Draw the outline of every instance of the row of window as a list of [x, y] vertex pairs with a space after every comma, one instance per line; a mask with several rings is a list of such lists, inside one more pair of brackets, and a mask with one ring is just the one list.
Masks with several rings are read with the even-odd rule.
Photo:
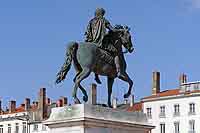
[[[187, 132], [191, 133], [195, 133], [195, 121], [194, 120], [190, 120], [189, 123], [189, 131]], [[174, 122], [174, 133], [180, 133], [180, 123], [178, 122]], [[165, 133], [166, 131], [166, 127], [165, 123], [161, 123], [160, 126], [160, 133]]]
[[186, 91], [190, 91], [189, 90], [191, 91], [194, 90], [199, 90], [200, 88], [200, 83], [197, 83], [193, 84], [189, 84], [181, 86], [181, 89]]
[[[22, 125], [22, 133], [26, 133], [26, 128], [27, 130], [26, 126], [26, 122], [23, 122]], [[15, 133], [19, 133], [19, 123], [16, 123], [15, 126]], [[11, 133], [11, 128], [12, 130], [11, 125], [12, 124], [8, 124], [7, 127], [7, 133]], [[3, 125], [0, 125], [0, 133], [3, 133], [4, 132], [4, 128]]]
[[[38, 124], [34, 124], [33, 127], [33, 131], [38, 131]], [[45, 125], [42, 125], [42, 131], [46, 131], [47, 130]]]
[[[0, 125], [0, 133], [5, 133], [3, 132], [10, 133], [11, 133], [11, 128], [12, 130], [11, 125], [12, 124], [8, 124], [7, 127], [7, 131], [4, 131], [4, 129], [5, 129], [3, 125]], [[22, 125], [22, 133], [27, 133], [27, 129], [28, 131], [27, 126], [26, 122], [23, 122]], [[15, 133], [19, 133], [19, 123], [16, 123], [15, 126]], [[33, 127], [33, 131], [38, 131], [38, 124], [34, 124]], [[44, 125], [42, 125], [42, 130], [45, 131], [46, 130], [46, 126]]]
[[[192, 115], [195, 114], [195, 104], [194, 103], [190, 103], [189, 106], [189, 110], [188, 114]], [[180, 105], [179, 104], [175, 104], [174, 107], [174, 116], [179, 116], [180, 114]], [[160, 112], [159, 116], [161, 117], [165, 117], [165, 108], [166, 110], [165, 106], [160, 106]], [[152, 118], [152, 109], [150, 108], [146, 108], [147, 116], [148, 118]]]

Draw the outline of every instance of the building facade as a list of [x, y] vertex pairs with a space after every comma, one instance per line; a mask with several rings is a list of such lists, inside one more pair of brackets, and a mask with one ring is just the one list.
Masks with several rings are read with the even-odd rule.
[[200, 133], [200, 128], [199, 124], [200, 122], [200, 82], [187, 82], [186, 75], [184, 75], [184, 74], [180, 76], [180, 86], [176, 89], [167, 90], [163, 91], [160, 91], [160, 73], [158, 72], [154, 72], [153, 75], [153, 80], [152, 95], [147, 97], [145, 97], [141, 100], [143, 104], [143, 112], [147, 115], [149, 123], [153, 124], [156, 128], [152, 130], [152, 133]]
[[2, 109], [1, 102], [0, 100], [0, 133], [47, 133], [49, 132], [49, 128], [45, 125], [42, 123], [50, 116], [51, 110], [52, 108], [57, 107], [62, 107], [66, 105], [67, 105], [67, 98], [65, 97], [61, 97], [57, 102], [53, 103], [51, 103], [50, 99], [46, 97], [46, 90], [45, 88], [41, 88], [38, 95], [38, 99], [37, 101], [33, 101], [31, 105], [30, 100], [31, 99], [27, 98], [25, 99], [24, 103], [17, 107], [16, 105], [16, 101], [13, 100], [9, 102], [9, 107], [6, 109]]
[[27, 112], [25, 112], [21, 113], [23, 112], [19, 113], [9, 114], [1, 116], [0, 121], [0, 133], [48, 133], [48, 127], [45, 125], [40, 122], [42, 121], [38, 122], [30, 123], [31, 122], [27, 119]]

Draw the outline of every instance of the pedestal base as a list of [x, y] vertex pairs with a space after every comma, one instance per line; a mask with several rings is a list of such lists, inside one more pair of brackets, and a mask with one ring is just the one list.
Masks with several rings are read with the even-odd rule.
[[50, 118], [46, 121], [43, 123], [48, 126], [50, 130], [50, 133], [134, 133], [148, 133], [151, 129], [155, 128], [154, 127], [148, 124], [147, 121], [146, 117], [143, 113], [139, 112], [126, 112], [115, 109], [106, 108], [104, 107], [86, 104], [81, 104], [77, 105], [69, 106], [58, 108], [56, 108], [52, 109], [52, 112]]

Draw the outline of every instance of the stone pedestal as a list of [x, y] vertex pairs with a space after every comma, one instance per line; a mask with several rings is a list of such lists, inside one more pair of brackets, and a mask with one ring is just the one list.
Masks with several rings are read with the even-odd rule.
[[154, 127], [148, 124], [147, 121], [146, 117], [143, 113], [137, 112], [127, 112], [121, 111], [117, 109], [112, 109], [99, 106], [95, 105], [85, 104], [78, 104], [76, 105], [57, 108], [52, 109], [52, 112], [49, 119], [44, 122], [44, 124], [48, 126], [50, 130], [50, 133], [149, 133]]

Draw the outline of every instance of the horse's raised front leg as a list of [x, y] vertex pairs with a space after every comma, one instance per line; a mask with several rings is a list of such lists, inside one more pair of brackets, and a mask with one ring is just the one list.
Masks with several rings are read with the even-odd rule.
[[131, 94], [132, 89], [133, 85], [133, 81], [132, 81], [129, 76], [125, 71], [124, 77], [119, 77], [119, 79], [124, 80], [122, 81], [128, 82], [129, 86], [128, 92], [125, 94], [124, 93], [124, 98], [128, 98]]
[[84, 90], [86, 92], [84, 88], [80, 85], [81, 81], [88, 77], [90, 73], [91, 72], [89, 68], [84, 68], [86, 69], [83, 69], [81, 73], [77, 76], [74, 87], [72, 95], [73, 99], [74, 97], [74, 101], [76, 104], [80, 104], [81, 103], [79, 99], [77, 97], [77, 90], [79, 86], [82, 91], [84, 94]]
[[108, 99], [107, 103], [110, 108], [112, 107], [111, 101], [112, 89], [114, 81], [114, 78], [109, 78], [109, 76], [107, 80], [108, 88]]

